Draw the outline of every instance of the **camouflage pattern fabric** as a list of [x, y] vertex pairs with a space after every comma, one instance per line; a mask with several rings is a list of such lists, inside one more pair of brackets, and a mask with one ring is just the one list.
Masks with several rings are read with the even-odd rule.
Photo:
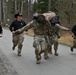
[[18, 44], [18, 52], [22, 53], [21, 52], [22, 48], [23, 44], [22, 44], [24, 40], [24, 36], [23, 38], [24, 34], [23, 33], [21, 34], [13, 34], [12, 39], [13, 37], [12, 43], [13, 41], [13, 46], [17, 46]]
[[44, 35], [36, 35], [34, 38], [33, 46], [35, 49], [36, 58], [38, 59], [38, 56], [41, 56], [42, 53], [44, 53], [44, 58], [48, 57], [47, 56], [48, 51], [47, 48], [47, 44], [45, 40]]
[[[60, 28], [62, 30], [68, 31], [68, 28], [62, 26], [58, 24], [54, 25], [56, 26], [52, 26], [52, 24], [49, 30], [49, 36], [48, 36], [50, 40], [51, 43], [53, 43], [49, 45], [51, 46], [49, 52], [52, 53], [52, 44], [54, 44], [55, 55], [58, 55], [57, 51], [58, 49], [58, 35], [55, 33], [59, 33]], [[49, 47], [48, 46], [48, 48], [49, 48]]]
[[34, 33], [34, 40], [33, 47], [35, 48], [35, 52], [37, 63], [40, 63], [39, 59], [40, 61], [41, 58], [41, 54], [44, 53], [44, 57], [46, 60], [48, 56], [47, 53], [48, 53], [47, 50], [48, 52], [47, 47], [47, 42], [45, 41], [45, 37], [43, 36], [47, 35], [47, 30], [50, 26], [49, 23], [44, 23], [46, 24], [40, 23], [39, 23], [35, 20], [34, 20], [29, 23], [24, 27], [18, 30], [20, 32], [22, 32], [31, 28], [33, 29]]
[[73, 43], [72, 47], [75, 48], [76, 48], [76, 36], [73, 36]]

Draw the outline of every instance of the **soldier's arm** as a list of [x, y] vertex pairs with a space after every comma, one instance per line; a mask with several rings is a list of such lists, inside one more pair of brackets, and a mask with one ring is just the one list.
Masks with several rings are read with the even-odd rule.
[[17, 33], [18, 32], [22, 33], [20, 32], [26, 31], [31, 28], [33, 27], [34, 20], [29, 23], [25, 25], [27, 26], [22, 27], [22, 28], [15, 31]]
[[55, 25], [58, 27], [60, 28], [58, 29], [69, 31], [69, 29], [65, 27], [61, 26], [58, 24]]

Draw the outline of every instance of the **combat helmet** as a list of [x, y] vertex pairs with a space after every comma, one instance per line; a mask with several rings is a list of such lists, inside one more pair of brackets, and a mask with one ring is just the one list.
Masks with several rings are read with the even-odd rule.
[[39, 15], [37, 19], [38, 24], [39, 23], [43, 23], [44, 24], [46, 22], [45, 17], [44, 15]]

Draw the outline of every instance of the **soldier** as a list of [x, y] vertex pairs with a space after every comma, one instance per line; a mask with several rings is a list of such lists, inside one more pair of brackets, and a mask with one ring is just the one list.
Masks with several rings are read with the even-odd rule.
[[9, 28], [12, 33], [12, 35], [13, 41], [12, 39], [13, 45], [12, 49], [15, 50], [15, 48], [18, 44], [18, 56], [21, 56], [21, 52], [23, 44], [22, 44], [24, 40], [24, 36], [23, 38], [24, 34], [22, 33], [16, 33], [15, 31], [25, 26], [26, 24], [22, 19], [22, 14], [19, 13], [15, 14], [15, 16], [16, 20], [13, 21]]
[[55, 56], [58, 56], [58, 51], [57, 53], [58, 47], [58, 38], [60, 38], [59, 33], [58, 33], [60, 29], [63, 30], [64, 30], [68, 31], [69, 29], [64, 27], [60, 25], [59, 18], [60, 17], [57, 17], [55, 13], [51, 11], [50, 11], [45, 14], [43, 14], [46, 18], [51, 24], [51, 28], [49, 30], [49, 36], [48, 36], [50, 41], [49, 44], [49, 48], [48, 46], [49, 50], [48, 48], [49, 53], [53, 54], [52, 53], [52, 46], [54, 43], [54, 47], [55, 53], [54, 51]]
[[76, 48], [76, 25], [73, 26], [71, 31], [72, 31], [74, 36], [73, 37], [73, 45], [71, 47], [71, 52], [73, 52], [73, 49]]
[[47, 27], [48, 29], [50, 25], [46, 22], [45, 17], [42, 15], [40, 15], [36, 18], [38, 19], [35, 19], [29, 23], [24, 27], [16, 31], [18, 32], [22, 32], [30, 28], [33, 28], [35, 34], [34, 37], [33, 47], [35, 48], [36, 62], [38, 64], [40, 64], [41, 56], [42, 53], [44, 53], [44, 59], [47, 59], [48, 57], [47, 53], [48, 54], [47, 46], [47, 42], [45, 40], [45, 36], [47, 32], [46, 33]]
[[1, 24], [0, 27], [0, 37], [2, 37], [3, 31]]
[[[54, 24], [59, 24], [60, 26], [60, 20], [59, 19], [60, 17], [53, 12], [52, 11], [48, 11], [48, 12], [43, 14], [47, 20], [48, 22], [49, 20], [52, 26], [56, 25]], [[54, 34], [56, 34], [58, 38], [60, 38], [59, 29], [56, 29], [57, 32]]]
[[69, 31], [69, 29], [59, 25], [59, 24], [54, 25], [56, 26], [52, 26], [52, 30], [51, 28], [49, 32], [50, 32], [50, 38], [53, 42], [54, 46], [55, 53], [54, 51], [55, 56], [58, 56], [58, 51], [57, 53], [58, 47], [58, 39], [59, 39], [57, 35], [56, 34], [57, 30], [61, 30], [60, 29], [62, 30]]

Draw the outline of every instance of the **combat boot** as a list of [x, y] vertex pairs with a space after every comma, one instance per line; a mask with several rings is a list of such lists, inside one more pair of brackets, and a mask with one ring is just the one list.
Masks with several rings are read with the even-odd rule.
[[56, 49], [54, 55], [56, 56], [60, 55], [56, 52], [58, 51]]
[[15, 45], [13, 45], [12, 50], [15, 50]]
[[36, 56], [37, 62], [36, 60], [36, 64], [40, 64], [41, 56]]
[[73, 52], [73, 47], [71, 47], [71, 52]]
[[18, 52], [18, 56], [21, 56], [21, 52]]
[[37, 59], [36, 64], [40, 64], [40, 60], [38, 60]]
[[44, 59], [46, 60], [50, 57], [49, 56], [44, 55]]
[[60, 54], [56, 53], [53, 55], [57, 56]]

